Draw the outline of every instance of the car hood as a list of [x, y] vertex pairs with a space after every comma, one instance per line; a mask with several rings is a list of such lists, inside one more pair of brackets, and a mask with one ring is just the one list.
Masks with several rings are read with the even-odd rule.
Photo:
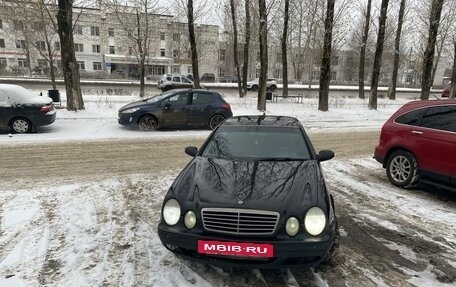
[[145, 105], [145, 104], [149, 104], [144, 100], [142, 100], [138, 101], [132, 102], [120, 108], [119, 111], [120, 111], [132, 108], [141, 107]]
[[178, 177], [172, 187], [172, 194], [181, 202], [193, 202], [201, 207], [227, 207], [244, 208], [286, 210], [293, 210], [297, 208], [302, 211], [304, 206], [317, 205], [318, 199], [326, 191], [318, 163], [314, 160], [300, 161], [283, 161], [279, 162], [271, 161], [238, 161], [200, 157], [196, 157], [184, 170]]

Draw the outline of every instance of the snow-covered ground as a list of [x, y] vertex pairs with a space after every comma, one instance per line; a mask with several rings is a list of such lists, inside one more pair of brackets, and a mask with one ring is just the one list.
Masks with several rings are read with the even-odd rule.
[[[152, 165], [149, 170], [102, 177], [98, 175], [79, 177], [76, 173], [71, 179], [25, 180], [19, 183], [0, 179], [0, 287], [45, 286], [308, 286], [456, 286], [456, 198], [431, 189], [401, 190], [390, 185], [382, 169], [369, 152], [356, 152], [355, 141], [350, 155], [322, 163], [329, 187], [335, 197], [337, 214], [341, 228], [341, 246], [336, 266], [320, 269], [298, 268], [274, 271], [224, 269], [177, 258], [162, 246], [156, 232], [162, 198], [181, 168], [175, 167], [166, 169]], [[109, 140], [130, 140], [158, 139], [172, 141], [177, 138], [204, 137], [210, 133], [206, 130], [162, 131], [147, 133], [117, 125], [117, 108], [137, 98], [133, 96], [105, 96], [85, 95], [85, 111], [74, 112], [58, 109], [56, 122], [34, 134], [16, 135], [0, 134], [0, 148], [9, 151], [31, 145], [37, 147], [37, 155], [45, 161], [46, 154], [38, 153], [41, 146], [49, 144], [67, 144], [78, 141]], [[267, 114], [279, 114], [297, 117], [310, 133], [324, 139], [326, 134], [338, 132], [349, 138], [352, 132], [378, 131], [385, 120], [401, 105], [411, 99], [388, 100], [379, 98], [378, 110], [367, 110], [367, 100], [342, 97], [333, 94], [330, 98], [330, 112], [317, 112], [318, 99], [306, 98], [302, 104], [287, 100], [267, 104]], [[235, 114], [256, 114], [256, 100], [253, 93], [246, 98], [241, 99], [232, 94], [225, 95]], [[71, 160], [72, 154], [60, 155]], [[28, 160], [17, 158], [26, 165]], [[6, 157], [8, 152], [0, 154]]]

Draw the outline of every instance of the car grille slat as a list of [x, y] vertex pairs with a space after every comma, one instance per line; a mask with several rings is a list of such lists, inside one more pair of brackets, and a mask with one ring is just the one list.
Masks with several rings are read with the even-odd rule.
[[271, 235], [275, 233], [280, 217], [279, 212], [259, 210], [241, 209], [219, 208], [203, 208], [201, 212], [204, 229], [211, 232], [220, 233], [242, 235]]

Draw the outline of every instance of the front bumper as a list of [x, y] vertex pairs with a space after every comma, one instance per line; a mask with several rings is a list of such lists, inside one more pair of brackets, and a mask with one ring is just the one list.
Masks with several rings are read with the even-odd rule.
[[[169, 226], [161, 222], [158, 227], [158, 232], [161, 242], [169, 249], [180, 255], [201, 261], [223, 266], [262, 268], [271, 268], [297, 266], [315, 266], [320, 264], [326, 257], [334, 242], [335, 226], [329, 233], [317, 238], [308, 238], [304, 240], [300, 240], [284, 236], [269, 238], [254, 238], [238, 237], [210, 234], [185, 230], [178, 228]], [[274, 257], [270, 258], [252, 258], [202, 254], [198, 253], [198, 240], [234, 242], [243, 243], [251, 243], [272, 244], [274, 248]]]
[[125, 126], [136, 124], [135, 116], [134, 118], [133, 114], [123, 114], [119, 113], [118, 116], [118, 123]]

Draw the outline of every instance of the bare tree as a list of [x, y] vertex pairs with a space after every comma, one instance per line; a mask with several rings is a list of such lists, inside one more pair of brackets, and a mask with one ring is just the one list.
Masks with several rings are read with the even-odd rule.
[[235, 0], [230, 0], [230, 5], [231, 17], [233, 29], [233, 37], [234, 37], [233, 41], [234, 59], [238, 87], [239, 98], [243, 96], [241, 82], [240, 67], [238, 55], [238, 33], [236, 15], [236, 9]]
[[327, 0], [327, 7], [325, 21], [325, 34], [323, 48], [323, 53], [321, 63], [320, 83], [319, 96], [319, 103], [318, 110], [323, 111], [328, 111], [328, 99], [330, 79], [331, 74], [330, 67], [331, 61], [332, 39], [332, 33], [334, 16], [335, 0]]
[[456, 97], [456, 36], [453, 36], [453, 63], [451, 79], [450, 97], [451, 99], [455, 99]]
[[378, 81], [380, 73], [381, 65], [381, 59], [382, 57], [384, 40], [386, 28], [386, 22], [389, 0], [382, 0], [379, 21], [378, 34], [375, 55], [374, 60], [374, 64], [372, 73], [371, 86], [371, 92], [369, 100], [369, 109], [377, 109], [377, 99]]
[[73, 0], [58, 0], [58, 11], [57, 15], [58, 31], [60, 37], [63, 72], [65, 82], [67, 99], [67, 109], [71, 111], [82, 110], [84, 107], [80, 85], [80, 81], [79, 68], [77, 64], [74, 50], [73, 29], [72, 22], [73, 24]]
[[289, 8], [290, 0], [285, 0], [284, 17], [284, 22], [283, 33], [281, 41], [282, 55], [283, 82], [283, 86], [282, 95], [285, 97], [289, 96], [288, 95], [288, 67], [287, 62], [288, 64], [287, 50], [288, 34]]
[[423, 69], [421, 83], [421, 100], [425, 100], [429, 99], [430, 92], [431, 86], [432, 88], [431, 75], [434, 59], [436, 40], [437, 36], [439, 27], [441, 14], [444, 0], [432, 0], [431, 12], [429, 22], [429, 28], [427, 44], [426, 49], [424, 54]]
[[247, 80], [248, 76], [249, 58], [249, 50], [251, 34], [251, 30], [250, 23], [251, 25], [250, 6], [250, 0], [245, 0], [245, 39], [243, 55], [242, 79], [242, 95], [245, 95], [247, 92]]
[[266, 0], [259, 0], [259, 16], [260, 20], [259, 27], [259, 33], [260, 55], [260, 70], [259, 85], [258, 94], [257, 109], [260, 111], [266, 111], [266, 90], [267, 82], [268, 60], [268, 32], [267, 25], [268, 25], [266, 4]]
[[200, 88], [199, 70], [198, 65], [198, 57], [196, 40], [194, 26], [194, 17], [193, 4], [193, 0], [188, 0], [187, 5], [187, 18], [188, 20], [189, 38], [191, 50], [192, 68], [193, 73], [194, 85], [195, 88]]
[[398, 20], [397, 30], [396, 34], [394, 52], [394, 57], [393, 70], [391, 82], [389, 88], [388, 95], [389, 99], [395, 99], [396, 92], [397, 80], [400, 56], [400, 45], [402, 28], [403, 24], [406, 0], [401, 0], [400, 5]]
[[369, 29], [371, 13], [371, 4], [372, 0], [368, 0], [365, 17], [364, 30], [363, 32], [361, 45], [360, 50], [359, 68], [358, 71], [359, 94], [359, 99], [364, 99], [365, 97], [364, 89], [365, 67], [365, 59], [367, 42], [369, 34]]

